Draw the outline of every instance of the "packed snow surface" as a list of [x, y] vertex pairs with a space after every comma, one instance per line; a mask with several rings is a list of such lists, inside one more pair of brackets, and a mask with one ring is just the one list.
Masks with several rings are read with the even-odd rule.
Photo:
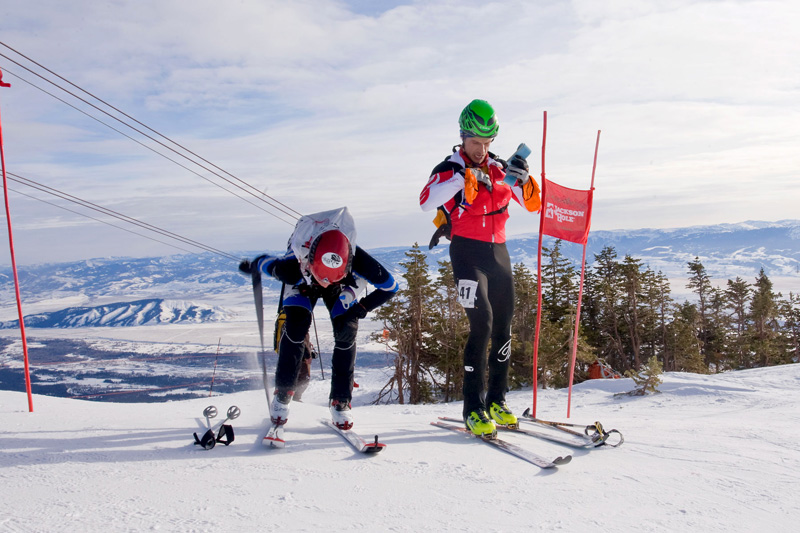
[[[412, 406], [369, 404], [387, 378], [383, 370], [359, 371], [354, 401], [355, 429], [369, 439], [377, 433], [388, 448], [373, 457], [357, 453], [320, 421], [327, 416], [327, 383], [318, 376], [301, 403], [293, 402], [286, 432], [287, 446], [283, 451], [262, 447], [268, 413], [263, 390], [158, 404], [119, 404], [34, 396], [31, 414], [24, 393], [0, 391], [0, 426], [4, 431], [0, 453], [0, 480], [3, 496], [0, 530], [5, 531], [421, 531], [790, 531], [796, 528], [800, 514], [797, 486], [800, 473], [800, 364], [714, 375], [665, 374], [660, 394], [643, 397], [614, 397], [614, 393], [635, 388], [629, 379], [585, 382], [573, 391], [571, 423], [600, 422], [625, 434], [622, 447], [579, 451], [521, 435], [500, 436], [549, 457], [572, 452], [572, 463], [545, 471], [468, 437], [433, 427], [430, 422], [440, 416], [459, 416], [461, 403]], [[192, 432], [205, 430], [204, 407], [213, 404], [219, 409], [218, 423], [231, 404], [241, 407], [241, 416], [232, 422], [236, 437], [232, 445], [205, 450], [193, 444]], [[544, 419], [565, 420], [567, 401], [566, 390], [541, 390], [536, 413]], [[509, 393], [509, 405], [520, 413], [532, 403], [531, 390]]]

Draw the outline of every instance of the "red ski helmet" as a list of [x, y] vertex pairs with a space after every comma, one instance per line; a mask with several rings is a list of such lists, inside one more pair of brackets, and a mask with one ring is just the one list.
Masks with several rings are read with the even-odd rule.
[[322, 233], [315, 239], [310, 248], [308, 257], [310, 271], [315, 280], [322, 286], [326, 287], [343, 279], [350, 270], [351, 256], [351, 249], [349, 240], [345, 234], [338, 230], [330, 230]]

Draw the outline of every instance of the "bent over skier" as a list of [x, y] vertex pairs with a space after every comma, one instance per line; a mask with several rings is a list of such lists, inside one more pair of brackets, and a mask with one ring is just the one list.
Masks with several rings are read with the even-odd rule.
[[[391, 273], [364, 250], [355, 245], [356, 233], [353, 219], [346, 207], [304, 216], [299, 219], [291, 236], [287, 253], [280, 257], [261, 255], [250, 261], [243, 261], [238, 268], [249, 275], [255, 269], [285, 283], [283, 306], [286, 316], [279, 340], [274, 396], [270, 414], [273, 425], [281, 428], [288, 420], [289, 406], [294, 394], [305, 349], [304, 342], [312, 321], [312, 312], [320, 297], [330, 313], [335, 343], [332, 355], [332, 371], [329, 404], [333, 422], [340, 430], [353, 428], [351, 405], [358, 325], [358, 321], [391, 298], [399, 289]], [[359, 298], [367, 283], [374, 286], [375, 290]]]
[[[496, 423], [509, 426], [517, 424], [517, 418], [511, 411], [505, 401], [510, 360], [511, 324], [514, 308], [514, 288], [510, 258], [505, 242], [505, 225], [509, 217], [508, 207], [512, 198], [529, 212], [537, 212], [541, 206], [539, 186], [529, 174], [526, 159], [516, 154], [506, 163], [488, 151], [500, 127], [494, 109], [485, 100], [473, 100], [463, 110], [459, 118], [461, 144], [455, 147], [452, 154], [434, 168], [420, 195], [420, 204], [423, 211], [437, 210], [436, 223], [438, 227], [430, 246], [435, 246], [441, 235], [451, 238], [449, 251], [459, 299], [469, 320], [470, 330], [464, 353], [463, 414], [466, 427], [477, 436], [496, 436]], [[488, 362], [488, 384], [487, 379], [487, 350], [491, 341]]]

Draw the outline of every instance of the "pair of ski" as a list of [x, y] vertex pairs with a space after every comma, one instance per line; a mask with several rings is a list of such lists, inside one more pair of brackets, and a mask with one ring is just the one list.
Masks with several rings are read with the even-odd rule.
[[[380, 442], [377, 434], [372, 442], [366, 440], [351, 429], [342, 429], [338, 427], [330, 420], [322, 420], [322, 424], [333, 430], [341, 436], [358, 452], [366, 454], [374, 454], [383, 450], [387, 446]], [[283, 438], [283, 430], [282, 426], [272, 424], [269, 430], [263, 440], [263, 444], [271, 448], [284, 448], [286, 444]]]
[[[463, 420], [445, 417], [439, 417], [438, 421], [431, 422], [432, 425], [442, 428], [468, 435], [528, 462], [543, 469], [548, 469], [569, 463], [572, 459], [571, 455], [558, 456], [554, 459], [550, 459], [510, 442], [497, 438], [483, 437], [475, 435], [463, 426]], [[498, 429], [517, 431], [505, 426], [498, 426]], [[462, 424], [460, 425], [455, 425], [445, 422], [454, 422]]]
[[[562, 422], [552, 422], [536, 418], [530, 414], [530, 408], [523, 413], [519, 420], [532, 424], [546, 427], [561, 431], [568, 435], [559, 435], [541, 431], [536, 431], [526, 428], [497, 425], [498, 429], [502, 431], [514, 432], [568, 446], [575, 448], [590, 449], [605, 445], [616, 447], [622, 444], [624, 440], [621, 433], [615, 429], [606, 432], [599, 422], [584, 426]], [[559, 456], [551, 460], [511, 443], [495, 438], [475, 436], [462, 425], [463, 421], [455, 418], [439, 417], [439, 421], [431, 423], [436, 426], [470, 435], [520, 458], [542, 468], [550, 468], [569, 463], [572, 459], [571, 455]], [[612, 444], [609, 440], [614, 435], [618, 435], [619, 440]], [[583, 434], [569, 427], [579, 427], [584, 429]], [[454, 422], [460, 424], [456, 426], [443, 422]]]

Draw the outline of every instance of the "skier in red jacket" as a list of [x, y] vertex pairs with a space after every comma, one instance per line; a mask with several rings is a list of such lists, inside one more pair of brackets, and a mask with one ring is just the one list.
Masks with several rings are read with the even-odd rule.
[[[530, 212], [539, 211], [541, 204], [539, 186], [529, 174], [526, 160], [517, 154], [506, 163], [488, 151], [498, 132], [499, 125], [493, 108], [487, 101], [473, 100], [463, 110], [459, 119], [461, 143], [446, 160], [436, 166], [420, 195], [422, 211], [438, 210], [435, 222], [439, 228], [431, 243], [432, 248], [442, 234], [452, 239], [449, 250], [460, 303], [464, 308], [470, 324], [470, 332], [464, 354], [463, 414], [466, 427], [476, 435], [496, 436], [496, 423], [512, 426], [517, 425], [517, 419], [506, 403], [514, 295], [511, 263], [505, 243], [505, 223], [509, 216], [508, 206], [512, 198]], [[484, 378], [487, 367], [487, 350], [491, 341], [488, 362], [488, 384]]]

